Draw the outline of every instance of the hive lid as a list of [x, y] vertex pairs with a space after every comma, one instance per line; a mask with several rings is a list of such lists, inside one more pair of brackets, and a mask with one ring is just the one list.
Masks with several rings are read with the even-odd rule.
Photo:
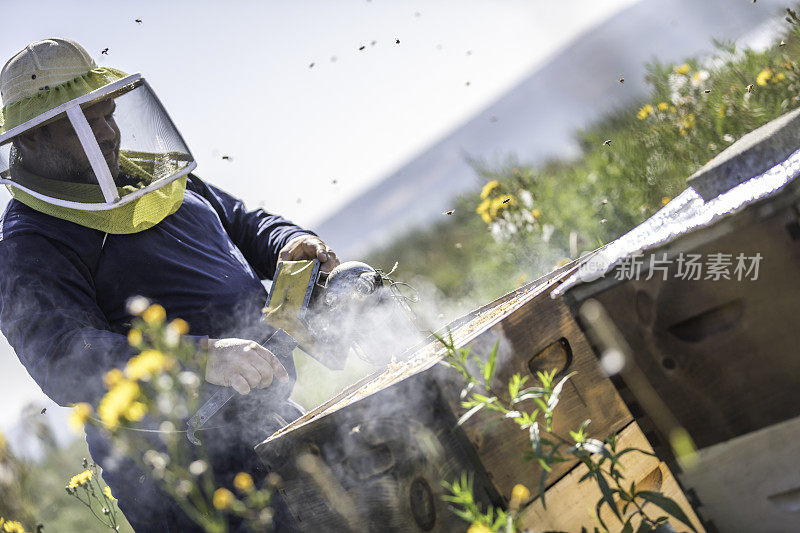
[[739, 184], [763, 173], [785, 160], [800, 147], [800, 109], [795, 109], [745, 135], [711, 160], [687, 180], [687, 184], [695, 190], [706, 202]]

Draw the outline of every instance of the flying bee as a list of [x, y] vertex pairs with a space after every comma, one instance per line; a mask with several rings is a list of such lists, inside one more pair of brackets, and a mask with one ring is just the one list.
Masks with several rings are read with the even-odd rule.
[[315, 64], [316, 63], [312, 62], [310, 63], [308, 68], [313, 68]]
[[40, 414], [44, 415], [46, 412], [47, 408], [46, 407], [41, 409]]
[[606, 224], [607, 220], [607, 219], [604, 218], [600, 220], [600, 224]]
[[454, 212], [454, 210], [449, 210], [443, 213], [446, 215], [452, 215]]
[[231, 161], [233, 160], [232, 156], [224, 155], [222, 157], [223, 160]]
[[625, 82], [625, 78], [624, 77], [620, 77], [618, 81], [620, 82], [618, 83], [622, 83], [621, 84]]
[[704, 93], [707, 94], [711, 93], [711, 89], [706, 89], [705, 88]]
[[365, 45], [363, 45], [358, 48], [359, 51], [363, 51], [365, 49]]
[[376, 42], [375, 40], [372, 40], [370, 44], [371, 46], [375, 46]]
[[610, 146], [612, 142], [612, 140], [608, 139], [603, 142], [604, 147], [605, 146]]
[[142, 19], [135, 19], [135, 22], [139, 24], [142, 24]]
[[754, 86], [755, 85], [751, 84], [746, 87], [748, 93], [752, 93], [754, 89]]
[[508, 197], [504, 199], [502, 203], [505, 204], [509, 203], [510, 201], [510, 197]]
[[400, 44], [400, 40], [398, 39], [396, 39], [395, 44]]
[[335, 185], [339, 182], [338, 181], [337, 179], [333, 179], [331, 183], [334, 185]]
[[109, 48], [106, 48], [101, 51], [101, 54], [106, 55], [108, 55]]
[[786, 42], [782, 40], [781, 40], [779, 44], [779, 46], [781, 46], [782, 47], [786, 45]]
[[607, 198], [603, 198], [601, 201], [601, 204], [604, 205], [608, 204], [608, 200]]
[[470, 86], [471, 82], [469, 81], [468, 80], [465, 84], [466, 86]]

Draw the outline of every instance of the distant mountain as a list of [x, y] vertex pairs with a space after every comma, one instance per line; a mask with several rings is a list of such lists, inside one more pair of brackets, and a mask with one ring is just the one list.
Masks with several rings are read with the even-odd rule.
[[[644, 64], [655, 58], [665, 62], [713, 52], [711, 38], [736, 40], [779, 15], [782, 2], [760, 0], [757, 6], [748, 0], [642, 0], [579, 37], [513, 89], [415, 158], [350, 202], [345, 207], [319, 224], [316, 228], [344, 259], [354, 259], [403, 232], [429, 222], [448, 208], [454, 196], [478, 186], [476, 174], [466, 161], [468, 157], [492, 161], [513, 153], [522, 162], [537, 162], [549, 157], [576, 154], [575, 131], [613, 108], [645, 96]], [[619, 76], [625, 76], [625, 84], [618, 83]]]

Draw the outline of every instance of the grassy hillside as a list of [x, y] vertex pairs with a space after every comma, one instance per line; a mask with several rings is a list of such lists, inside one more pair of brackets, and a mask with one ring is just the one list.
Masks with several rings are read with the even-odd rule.
[[649, 97], [635, 106], [617, 109], [577, 135], [581, 146], [581, 156], [572, 161], [552, 161], [536, 166], [515, 160], [512, 154], [504, 165], [492, 166], [473, 160], [473, 169], [487, 183], [482, 192], [462, 196], [453, 200], [453, 213], [426, 230], [414, 232], [371, 254], [370, 264], [389, 266], [398, 261], [400, 279], [433, 284], [444, 296], [466, 308], [498, 296], [551, 269], [560, 261], [613, 240], [643, 221], [686, 187], [685, 179], [744, 134], [800, 105], [800, 72], [797, 61], [800, 43], [795, 12], [787, 12], [786, 33], [765, 51], [740, 50], [732, 43], [716, 43], [717, 52], [713, 57], [689, 58], [679, 64], [648, 64]]

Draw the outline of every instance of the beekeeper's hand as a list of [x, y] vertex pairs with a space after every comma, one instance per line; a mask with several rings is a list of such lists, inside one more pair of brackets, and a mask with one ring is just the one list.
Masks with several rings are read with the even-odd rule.
[[205, 380], [213, 384], [232, 387], [239, 393], [243, 395], [248, 394], [251, 389], [268, 387], [275, 378], [280, 382], [286, 382], [290, 379], [287, 371], [272, 352], [253, 341], [235, 338], [208, 339], [209, 358], [206, 367]]
[[285, 260], [290, 261], [319, 259], [321, 263], [320, 267], [320, 271], [324, 273], [328, 273], [340, 264], [335, 252], [324, 242], [318, 237], [310, 235], [302, 235], [292, 239], [280, 250], [278, 259], [281, 261]]

